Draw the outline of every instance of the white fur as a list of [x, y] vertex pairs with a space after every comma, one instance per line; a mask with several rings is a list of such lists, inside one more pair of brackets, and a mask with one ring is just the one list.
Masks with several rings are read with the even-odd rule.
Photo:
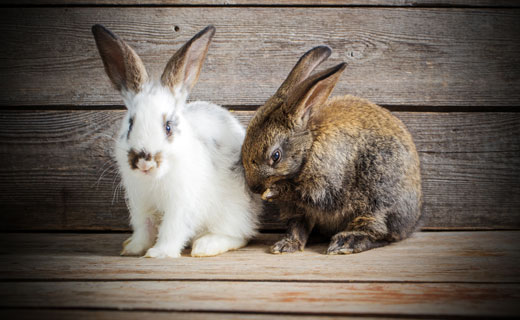
[[[148, 257], [179, 257], [183, 248], [193, 240], [192, 256], [211, 256], [244, 246], [255, 233], [258, 215], [261, 209], [260, 201], [251, 195], [246, 186], [240, 162], [240, 152], [245, 130], [228, 111], [214, 104], [203, 102], [186, 103], [186, 94], [177, 90], [173, 92], [159, 84], [147, 83], [138, 94], [123, 90], [123, 97], [128, 111], [122, 123], [115, 149], [115, 154], [124, 185], [133, 230], [133, 234], [124, 244], [123, 255], [144, 255]], [[161, 151], [163, 160], [159, 166], [147, 173], [130, 167], [127, 154], [130, 149], [143, 150], [154, 155]], [[164, 116], [176, 119], [177, 126], [172, 127], [172, 139], [168, 140], [164, 128]], [[129, 118], [134, 118], [133, 128], [128, 136]]]

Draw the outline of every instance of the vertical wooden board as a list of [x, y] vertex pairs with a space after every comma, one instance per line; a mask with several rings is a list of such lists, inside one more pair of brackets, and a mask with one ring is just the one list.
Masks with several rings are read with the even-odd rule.
[[[517, 151], [502, 153], [498, 156], [484, 153], [478, 154], [437, 154], [421, 153], [424, 202], [423, 209], [425, 217], [424, 226], [452, 228], [462, 228], [477, 225], [491, 228], [499, 224], [504, 228], [512, 228], [520, 223], [520, 185], [506, 182], [520, 179], [520, 159]], [[469, 214], [479, 212], [479, 215]], [[489, 205], [491, 201], [494, 205]]]
[[0, 118], [3, 129], [0, 129], [0, 164], [9, 166], [10, 170], [0, 170], [1, 186], [0, 201], [11, 214], [2, 216], [2, 229], [11, 225], [28, 224], [33, 229], [65, 229], [128, 230], [128, 214], [122, 195], [117, 167], [111, 155], [122, 112], [91, 111], [43, 112], [27, 111], [19, 113], [15, 112], [4, 113]]
[[[0, 122], [0, 200], [6, 213], [1, 215], [2, 227], [9, 229], [53, 229], [128, 230], [128, 214], [124, 204], [115, 165], [110, 155], [122, 111], [61, 111], [49, 112], [33, 111], [19, 112], [1, 112]], [[520, 175], [520, 160], [517, 152], [520, 148], [520, 122], [515, 113], [413, 113], [397, 112], [396, 115], [406, 123], [414, 136], [421, 156], [426, 219], [425, 226], [441, 228], [514, 228], [520, 226], [520, 187], [517, 182]], [[270, 229], [281, 228], [271, 210], [264, 218], [264, 227]], [[235, 112], [242, 122], [247, 123], [251, 116], [251, 112]]]
[[383, 105], [434, 106], [500, 106], [515, 107], [520, 105], [520, 11], [516, 9], [503, 10], [491, 9], [372, 8], [210, 7], [140, 8], [130, 7], [35, 8], [2, 9], [0, 23], [0, 41], [4, 44], [0, 50], [0, 106], [38, 105], [112, 105], [121, 103], [121, 98], [110, 85], [104, 72], [90, 29], [95, 22], [105, 24], [135, 48], [156, 76], [176, 49], [208, 24], [215, 24], [217, 31], [198, 84], [191, 97], [227, 105], [260, 105], [272, 94], [301, 55], [314, 46], [327, 44], [335, 51], [323, 67], [347, 61], [348, 67], [336, 89], [337, 94], [350, 93], [368, 98]]

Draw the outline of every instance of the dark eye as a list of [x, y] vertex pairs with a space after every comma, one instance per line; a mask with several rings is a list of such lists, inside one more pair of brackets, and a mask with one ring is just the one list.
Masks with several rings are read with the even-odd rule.
[[169, 136], [171, 135], [171, 122], [169, 121], [167, 121], [165, 125], [166, 134]]
[[272, 164], [274, 164], [278, 162], [281, 158], [281, 151], [278, 149], [274, 151], [271, 155]]
[[129, 128], [126, 136], [127, 138], [128, 140], [129, 138], [129, 136], [133, 126], [134, 120], [133, 122], [133, 118], [130, 118], [129, 121]]

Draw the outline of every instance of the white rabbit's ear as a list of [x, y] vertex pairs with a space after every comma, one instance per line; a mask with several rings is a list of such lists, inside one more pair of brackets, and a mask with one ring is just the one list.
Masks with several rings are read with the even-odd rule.
[[318, 46], [313, 48], [307, 52], [301, 57], [277, 91], [277, 95], [286, 96], [289, 91], [307, 78], [312, 72], [316, 67], [329, 57], [332, 51], [328, 46]]
[[125, 90], [129, 90], [136, 93], [140, 91], [143, 85], [148, 79], [148, 75], [144, 66], [140, 58], [131, 47], [116, 35], [101, 25], [93, 25], [92, 31], [107, 74], [117, 90], [121, 91]]
[[293, 122], [296, 126], [306, 126], [308, 120], [313, 112], [317, 112], [319, 108], [326, 104], [328, 98], [332, 92], [339, 78], [346, 66], [346, 63], [342, 63], [318, 73], [312, 76], [303, 82], [289, 93], [286, 103], [282, 106], [285, 108], [285, 112], [289, 115], [289, 120]]
[[161, 77], [161, 81], [163, 85], [169, 88], [173, 91], [177, 88], [180, 88], [189, 93], [197, 81], [211, 41], [215, 33], [215, 27], [210, 25], [197, 34], [174, 54], [169, 61]]

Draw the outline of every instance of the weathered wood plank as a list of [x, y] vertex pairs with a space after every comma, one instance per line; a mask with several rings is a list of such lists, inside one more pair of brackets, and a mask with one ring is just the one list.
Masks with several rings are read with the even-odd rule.
[[426, 283], [290, 283], [268, 282], [172, 281], [153, 281], [125, 282], [111, 281], [109, 282], [34, 282], [6, 283], [0, 283], [0, 307], [94, 308], [136, 310], [207, 311], [301, 314], [373, 315], [450, 316], [454, 315], [477, 316], [518, 316], [520, 312], [518, 306], [520, 295], [520, 284], [460, 284]]
[[111, 87], [105, 74], [90, 31], [93, 23], [104, 23], [128, 41], [157, 75], [174, 50], [206, 25], [213, 24], [218, 28], [199, 82], [191, 97], [229, 105], [259, 105], [274, 92], [299, 57], [311, 47], [323, 44], [331, 46], [334, 51], [326, 67], [345, 60], [349, 65], [336, 90], [337, 94], [350, 93], [368, 98], [383, 105], [434, 106], [520, 106], [520, 10], [515, 9], [343, 8], [185, 7], [164, 8], [104, 7], [75, 7], [71, 8], [4, 8], [1, 13], [0, 28], [0, 106], [38, 105], [112, 105], [121, 103], [121, 99]]
[[342, 0], [261, 0], [4, 0], [3, 3], [13, 5], [112, 5], [203, 5], [207, 6], [220, 5], [242, 5], [247, 6], [251, 5], [258, 6], [284, 5], [341, 6], [458, 6], [477, 7], [481, 6], [490, 7], [518, 7], [518, 2], [514, 0]]
[[[80, 320], [84, 319], [111, 320], [141, 320], [145, 319], [164, 320], [169, 320], [173, 319], [180, 320], [205, 320], [209, 319], [224, 320], [246, 319], [257, 320], [269, 320], [273, 319], [292, 320], [300, 320], [302, 315], [261, 314], [235, 313], [188, 312], [150, 311], [131, 311], [107, 310], [103, 311], [95, 310], [73, 310], [17, 309], [11, 310], [0, 310], [0, 316], [4, 319], [29, 319], [40, 320], [44, 319], [61, 320], [61, 319], [68, 320], [73, 319]], [[358, 317], [352, 316], [323, 316], [313, 315], [312, 319], [324, 320], [341, 319], [359, 319]], [[404, 318], [392, 317], [393, 318], [377, 317], [362, 317], [367, 320], [412, 319], [408, 317]]]
[[[0, 116], [0, 203], [2, 203], [1, 228], [5, 230], [128, 230], [127, 213], [116, 173], [116, 168], [110, 156], [114, 137], [123, 111], [1, 111]], [[520, 155], [520, 115], [513, 113], [429, 113], [395, 112], [408, 126], [413, 135], [420, 153], [422, 164], [424, 196], [425, 228], [520, 228]], [[271, 229], [282, 228], [270, 210], [264, 218], [263, 228]], [[253, 112], [234, 112], [245, 125], [249, 120]]]
[[327, 244], [325, 240], [314, 237], [304, 252], [287, 255], [271, 255], [267, 248], [280, 238], [282, 234], [261, 234], [245, 248], [210, 258], [191, 258], [188, 250], [180, 259], [147, 259], [119, 256], [121, 244], [130, 234], [0, 234], [0, 252], [3, 258], [0, 262], [0, 280], [19, 281], [40, 280], [207, 280], [274, 281], [367, 282], [411, 282], [520, 283], [518, 268], [520, 261], [520, 232], [508, 231], [478, 232], [418, 232], [405, 241], [359, 254], [346, 256], [328, 256], [324, 254]]

